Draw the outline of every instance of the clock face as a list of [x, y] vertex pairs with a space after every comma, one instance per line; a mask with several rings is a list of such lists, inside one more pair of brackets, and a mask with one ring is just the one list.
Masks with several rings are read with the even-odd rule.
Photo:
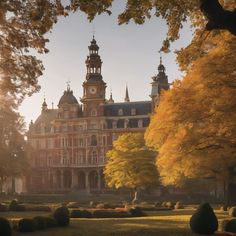
[[97, 90], [96, 87], [91, 87], [90, 86], [89, 91], [91, 94], [95, 94]]

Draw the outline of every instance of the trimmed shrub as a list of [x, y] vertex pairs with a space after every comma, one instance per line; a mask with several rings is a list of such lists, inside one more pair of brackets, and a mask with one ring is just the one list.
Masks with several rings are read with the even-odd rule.
[[0, 217], [0, 235], [5, 236], [11, 236], [12, 232], [11, 225], [10, 227], [10, 222], [6, 219], [2, 217]]
[[166, 206], [167, 202], [165, 201], [163, 202], [162, 202], [161, 206], [164, 207], [168, 207]]
[[171, 208], [169, 209], [174, 209], [174, 205], [175, 206], [173, 202], [170, 201], [166, 203], [166, 207]]
[[133, 207], [129, 209], [129, 213], [132, 215], [130, 216], [137, 217], [145, 216], [145, 214], [141, 209], [140, 207]]
[[155, 202], [154, 205], [154, 207], [159, 207], [163, 205], [159, 202]]
[[4, 212], [8, 211], [8, 205], [4, 203], [0, 203], [0, 212]]
[[31, 232], [35, 231], [36, 227], [35, 229], [35, 221], [33, 219], [23, 218], [24, 219], [19, 220], [18, 225], [18, 230], [21, 232]]
[[223, 211], [227, 211], [228, 210], [228, 206], [226, 205], [224, 205], [220, 207], [220, 210]]
[[24, 205], [19, 203], [17, 199], [15, 199], [11, 201], [9, 205], [9, 210], [12, 211], [24, 211], [25, 210], [25, 206]]
[[73, 218], [90, 218], [92, 217], [92, 213], [86, 210], [72, 210], [70, 214], [70, 217]]
[[181, 202], [177, 202], [174, 207], [174, 209], [184, 209], [184, 207], [182, 203]]
[[57, 222], [56, 221], [53, 217], [45, 216], [44, 217], [46, 223], [46, 227], [48, 228], [52, 228], [57, 226]]
[[111, 208], [110, 204], [106, 203], [100, 203], [96, 205], [96, 208], [99, 209], [106, 209]]
[[225, 223], [224, 231], [234, 233], [236, 233], [236, 219], [231, 219], [233, 220], [229, 220], [229, 221]]
[[93, 217], [96, 218], [124, 218], [132, 216], [126, 211], [122, 211], [110, 210], [95, 210], [93, 213]]
[[70, 222], [70, 214], [68, 208], [64, 206], [58, 208], [54, 211], [53, 216], [56, 221], [58, 226], [63, 227], [68, 226]]
[[229, 216], [234, 217], [236, 217], [236, 207], [231, 207], [229, 210]]
[[92, 207], [96, 207], [97, 204], [93, 201], [90, 201], [89, 206]]
[[35, 223], [35, 229], [38, 230], [42, 230], [46, 228], [47, 227], [45, 217], [43, 216], [35, 216], [33, 219]]
[[190, 227], [193, 232], [199, 234], [211, 235], [212, 234], [218, 229], [218, 221], [215, 215], [213, 210], [209, 204], [207, 203], [203, 203], [205, 204], [200, 205], [196, 212], [194, 213], [190, 219]]
[[78, 208], [79, 207], [79, 203], [77, 202], [69, 202], [67, 205], [68, 208]]

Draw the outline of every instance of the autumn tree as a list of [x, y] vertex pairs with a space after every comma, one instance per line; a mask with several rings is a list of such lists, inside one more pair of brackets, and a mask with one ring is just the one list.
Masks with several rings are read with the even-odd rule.
[[158, 182], [158, 173], [155, 166], [155, 159], [156, 153], [145, 146], [144, 138], [142, 133], [127, 133], [120, 136], [117, 140], [113, 142], [113, 149], [107, 152], [107, 156], [108, 160], [104, 171], [106, 183], [107, 183], [109, 187], [121, 188], [122, 187], [130, 188], [135, 190], [135, 200], [137, 200], [137, 196], [138, 190], [147, 188], [157, 184]]
[[220, 35], [209, 37], [203, 45], [205, 52], [202, 56], [194, 61], [192, 66], [182, 81], [175, 81], [173, 88], [162, 95], [160, 103], [152, 117], [150, 124], [145, 135], [145, 138], [148, 145], [158, 150], [158, 154], [157, 165], [164, 184], [182, 185], [186, 179], [207, 178], [212, 178], [225, 181], [226, 193], [230, 184], [235, 181], [234, 174], [236, 163], [236, 101], [235, 97], [236, 91], [236, 77], [235, 70], [236, 60], [235, 56], [236, 50], [236, 37], [227, 33], [223, 33]]
[[14, 178], [23, 175], [27, 169], [28, 165], [26, 155], [26, 144], [22, 133], [24, 126], [23, 120], [18, 113], [14, 111], [15, 102], [6, 97], [0, 96], [0, 190], [2, 193], [2, 188], [4, 183], [8, 177], [12, 177], [13, 181], [12, 182], [12, 191], [15, 191]]

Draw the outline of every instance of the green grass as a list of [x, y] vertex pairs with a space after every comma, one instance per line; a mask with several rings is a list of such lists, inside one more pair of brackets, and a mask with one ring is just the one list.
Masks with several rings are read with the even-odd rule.
[[[172, 211], [162, 212], [147, 212], [149, 215], [145, 217], [131, 218], [117, 219], [113, 218], [109, 219], [71, 219], [71, 223], [69, 227], [63, 228], [59, 228], [49, 229], [42, 231], [37, 231], [26, 235], [38, 236], [50, 236], [54, 235], [59, 236], [155, 236], [194, 236], [194, 234], [190, 231], [189, 226], [189, 220], [193, 212], [193, 209], [185, 209], [183, 210]], [[12, 219], [26, 217], [32, 217], [36, 215], [46, 215], [49, 213], [37, 212], [5, 212], [0, 215]], [[227, 213], [216, 211], [218, 219], [228, 218]], [[27, 234], [23, 234], [16, 232], [14, 232], [13, 236], [24, 236]]]

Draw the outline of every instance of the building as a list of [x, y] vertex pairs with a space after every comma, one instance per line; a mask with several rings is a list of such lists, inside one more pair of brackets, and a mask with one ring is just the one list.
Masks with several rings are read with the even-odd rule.
[[126, 132], [144, 132], [149, 123], [150, 115], [155, 105], [158, 101], [160, 90], [169, 88], [168, 80], [165, 72], [165, 68], [160, 60], [158, 70], [158, 74], [152, 78], [150, 100], [130, 102], [128, 90], [126, 86], [125, 98], [123, 103], [115, 103], [111, 93], [109, 99], [106, 99], [106, 86], [101, 73], [102, 61], [98, 53], [99, 49], [94, 36], [89, 47], [89, 54], [85, 62], [87, 69], [86, 77], [83, 85], [83, 95], [79, 103], [69, 85], [59, 101], [57, 109], [49, 109], [45, 100], [42, 105], [41, 113], [35, 122], [31, 122], [28, 133], [28, 139], [34, 149], [34, 155], [32, 155], [32, 169], [31, 173], [27, 178], [27, 189], [29, 192], [54, 193], [62, 193], [74, 191], [85, 192], [94, 192], [104, 190], [105, 187], [103, 173], [103, 169], [106, 162], [106, 152], [112, 148], [112, 142], [120, 135]]

